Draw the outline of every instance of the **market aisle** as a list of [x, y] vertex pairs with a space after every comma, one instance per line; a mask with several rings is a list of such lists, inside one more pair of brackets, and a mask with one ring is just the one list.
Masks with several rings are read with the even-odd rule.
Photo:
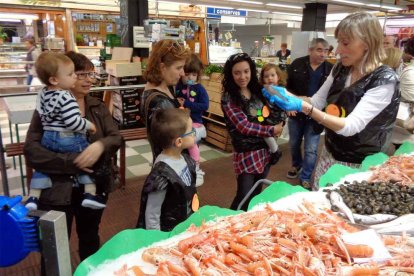
[[[111, 194], [107, 208], [102, 219], [100, 235], [103, 243], [119, 232], [126, 229], [134, 228], [137, 219], [141, 189], [146, 176], [142, 176], [128, 179], [126, 187], [122, 190], [118, 190]], [[229, 207], [236, 190], [235, 178], [232, 165], [231, 156], [228, 156], [204, 162], [202, 166], [206, 173], [205, 184], [199, 188], [199, 192], [201, 205], [213, 205], [223, 207]], [[0, 269], [0, 275], [39, 275], [39, 253], [33, 253], [19, 264], [6, 269]], [[286, 143], [280, 146], [283, 153], [282, 158], [278, 164], [272, 168], [268, 178], [272, 180], [283, 180], [296, 185], [299, 181], [285, 178], [286, 171], [290, 168], [290, 159], [288, 146]], [[74, 234], [71, 240], [71, 246], [72, 264], [74, 270], [80, 262], [77, 253], [77, 239], [76, 234]], [[73, 234], [75, 232], [75, 228], [73, 228]]]

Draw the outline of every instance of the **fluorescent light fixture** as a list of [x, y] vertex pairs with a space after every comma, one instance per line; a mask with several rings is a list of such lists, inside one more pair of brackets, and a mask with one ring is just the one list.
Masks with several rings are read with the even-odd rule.
[[165, 1], [157, 0], [156, 2], [160, 3], [175, 4], [190, 5], [190, 3], [186, 2], [179, 2], [169, 1]]
[[237, 2], [249, 4], [261, 5], [264, 3], [262, 2], [255, 1], [239, 0], [228, 0], [232, 2]]
[[396, 6], [391, 6], [376, 4], [366, 4], [366, 6], [374, 7], [379, 8], [381, 8], [389, 10], [403, 10], [403, 8]]
[[11, 13], [0, 13], [0, 18], [15, 19], [28, 19], [37, 20], [39, 17], [37, 15], [29, 14]]
[[270, 13], [270, 11], [266, 10], [251, 9], [241, 9], [244, 10], [253, 12], [264, 13]]
[[291, 5], [287, 4], [271, 3], [267, 3], [266, 5], [270, 6], [281, 7], [286, 8], [299, 9], [303, 9], [303, 7], [301, 6]]
[[276, 11], [271, 13], [276, 14], [282, 15], [297, 16], [301, 16], [302, 18], [302, 14], [291, 13], [283, 12], [278, 12]]
[[212, 5], [211, 7], [215, 8], [230, 9], [237, 9], [233, 7], [227, 7], [229, 6], [225, 7], [227, 6], [222, 6]]
[[365, 5], [364, 3], [356, 2], [357, 1], [343, 0], [333, 0], [331, 1], [337, 2], [349, 4], [358, 5]]
[[21, 20], [15, 19], [4, 18], [0, 18], [0, 22], [17, 22], [15, 23], [21, 22]]

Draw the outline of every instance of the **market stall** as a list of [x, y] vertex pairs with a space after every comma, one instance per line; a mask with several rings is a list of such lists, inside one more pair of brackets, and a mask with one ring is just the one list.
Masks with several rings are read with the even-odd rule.
[[[212, 271], [224, 261], [225, 267], [220, 268], [225, 270], [230, 268], [252, 273], [259, 268], [276, 272], [291, 269], [302, 272], [318, 263], [327, 271], [342, 273], [360, 270], [361, 274], [371, 272], [375, 275], [382, 273], [388, 276], [389, 271], [398, 270], [412, 273], [414, 263], [411, 259], [414, 253], [412, 235], [414, 229], [412, 212], [389, 222], [383, 217], [378, 220], [376, 224], [361, 222], [357, 223], [341, 218], [329, 209], [335, 204], [326, 195], [332, 193], [321, 190], [317, 192], [310, 192], [299, 186], [293, 186], [284, 182], [275, 182], [250, 202], [248, 212], [235, 211], [206, 205], [184, 222], [178, 225], [172, 232], [148, 231], [140, 229], [122, 231], [105, 244], [98, 252], [81, 263], [74, 275], [86, 275], [95, 271], [99, 274], [99, 265], [104, 264], [100, 269], [105, 269], [105, 273], [121, 275], [141, 275], [141, 269], [154, 272], [159, 264], [164, 263], [164, 269], [174, 269], [173, 264], [178, 264], [191, 245], [199, 244], [206, 254], [214, 254], [211, 250], [228, 254], [235, 254], [239, 252], [239, 256], [230, 255], [234, 260], [226, 260], [210, 264], [205, 255], [195, 258], [199, 268], [205, 265], [204, 269]], [[321, 179], [320, 185], [323, 189], [335, 182], [333, 189], [344, 183], [366, 180], [391, 167], [390, 163], [397, 158], [406, 158], [414, 163], [414, 157], [406, 155], [414, 151], [414, 144], [406, 143], [390, 158], [382, 153], [367, 157], [359, 170], [339, 165], [332, 166]], [[284, 261], [294, 262], [293, 268], [286, 264], [278, 263], [275, 257], [280, 250], [284, 251]], [[182, 263], [181, 269], [194, 274], [190, 267], [195, 253], [191, 251], [191, 258]], [[270, 250], [275, 256], [267, 254], [271, 260], [260, 257], [260, 250]], [[399, 162], [399, 167], [408, 175], [412, 168], [407, 169], [408, 162]], [[260, 234], [255, 237], [263, 242], [248, 244], [252, 241], [244, 237], [250, 237], [256, 233]], [[311, 226], [319, 229], [321, 236], [311, 236]], [[298, 242], [307, 244], [298, 255]], [[414, 189], [408, 186], [408, 197], [414, 195]], [[271, 221], [277, 222], [273, 228], [265, 228]], [[357, 253], [353, 252], [355, 244], [363, 251]], [[333, 259], [328, 262], [326, 259], [329, 254]], [[271, 240], [262, 240], [270, 234]], [[256, 263], [257, 267], [247, 266], [251, 263]], [[387, 236], [375, 234], [383, 231]], [[297, 259], [299, 255], [306, 259]], [[400, 185], [395, 180], [394, 185]]]

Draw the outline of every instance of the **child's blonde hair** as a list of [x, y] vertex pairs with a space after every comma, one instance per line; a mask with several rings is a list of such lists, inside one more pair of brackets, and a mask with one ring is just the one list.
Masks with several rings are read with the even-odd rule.
[[48, 52], [43, 52], [38, 58], [35, 64], [36, 72], [39, 78], [43, 84], [48, 85], [52, 84], [48, 81], [50, 77], [56, 77], [59, 70], [59, 66], [67, 65], [73, 63], [71, 59], [65, 55], [60, 53]]
[[263, 86], [264, 84], [264, 73], [272, 69], [275, 69], [275, 71], [278, 77], [278, 81], [277, 85], [282, 86], [286, 86], [286, 80], [287, 78], [285, 73], [276, 65], [271, 63], [266, 63], [268, 64], [264, 65], [261, 71], [260, 77], [260, 81]]

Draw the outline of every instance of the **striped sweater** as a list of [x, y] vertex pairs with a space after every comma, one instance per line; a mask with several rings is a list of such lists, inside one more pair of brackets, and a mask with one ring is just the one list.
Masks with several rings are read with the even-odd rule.
[[66, 90], [49, 90], [45, 87], [39, 94], [37, 100], [37, 111], [39, 112], [44, 130], [62, 131], [85, 132], [92, 127], [90, 122], [84, 118], [82, 118], [78, 103], [72, 94]]

